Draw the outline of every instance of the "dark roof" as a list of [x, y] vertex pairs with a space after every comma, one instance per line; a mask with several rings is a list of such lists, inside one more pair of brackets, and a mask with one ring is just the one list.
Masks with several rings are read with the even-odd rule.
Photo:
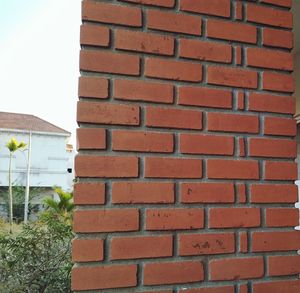
[[48, 122], [40, 118], [33, 115], [17, 113], [1, 112], [0, 113], [0, 129], [13, 129], [29, 131], [43, 132], [58, 133], [63, 134], [70, 135], [70, 132], [67, 131]]

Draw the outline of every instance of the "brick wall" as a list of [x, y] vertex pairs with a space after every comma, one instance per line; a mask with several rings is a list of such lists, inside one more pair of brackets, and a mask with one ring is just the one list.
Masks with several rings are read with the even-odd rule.
[[212, 293], [266, 293], [270, 292], [300, 293], [300, 259], [296, 252], [300, 247], [300, 233], [292, 228], [298, 224], [298, 212], [292, 206], [297, 200], [297, 189], [293, 182], [297, 177], [295, 136], [297, 127], [292, 117], [295, 109], [292, 55], [290, 51], [293, 46], [291, 0], [232, 1], [228, 0], [151, 0], [98, 1], [85, 0], [82, 4], [82, 13], [79, 94], [77, 119], [80, 126], [77, 133], [79, 155], [76, 159], [76, 171], [78, 182], [75, 187], [75, 201], [77, 209], [74, 215], [74, 229], [77, 235], [73, 243], [73, 261], [72, 284], [74, 291], [111, 292]]

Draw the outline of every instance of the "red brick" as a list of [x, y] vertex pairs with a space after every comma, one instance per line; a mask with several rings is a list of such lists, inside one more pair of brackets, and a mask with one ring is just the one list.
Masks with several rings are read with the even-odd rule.
[[270, 4], [276, 5], [284, 7], [291, 8], [292, 6], [292, 0], [262, 0], [259, 2]]
[[142, 27], [142, 16], [141, 9], [136, 7], [132, 7], [116, 5], [105, 3], [93, 1], [82, 1], [82, 19], [84, 20], [100, 22], [105, 23], [123, 25], [137, 27]]
[[174, 203], [175, 192], [173, 183], [155, 182], [113, 182], [112, 189], [112, 203], [118, 204], [119, 203]]
[[129, 50], [133, 51], [149, 53], [163, 55], [174, 55], [174, 39], [173, 37], [156, 34], [142, 32], [117, 29], [115, 32], [115, 48], [118, 49]]
[[137, 231], [139, 228], [139, 211], [136, 209], [117, 209], [95, 210], [76, 210], [74, 213], [74, 224], [73, 228], [76, 233], [84, 233], [107, 232], [114, 232]]
[[250, 156], [278, 158], [295, 158], [297, 154], [297, 146], [296, 141], [292, 140], [284, 139], [280, 139], [258, 138], [249, 138], [248, 143], [249, 150], [249, 154]]
[[238, 200], [239, 203], [246, 203], [247, 199], [246, 192], [246, 185], [243, 183], [237, 183], [236, 188]]
[[104, 99], [108, 98], [109, 93], [108, 95], [109, 84], [108, 80], [103, 78], [87, 76], [81, 76], [79, 79], [78, 95], [79, 97], [90, 98], [95, 98]]
[[261, 223], [260, 214], [260, 208], [211, 208], [209, 211], [209, 228], [229, 228], [250, 227], [259, 227]]
[[188, 34], [197, 35], [201, 35], [202, 21], [200, 17], [191, 15], [183, 14], [179, 14], [175, 13], [156, 10], [147, 10], [147, 19], [148, 23], [147, 24], [148, 28], [153, 29], [172, 32]]
[[145, 157], [145, 178], [202, 178], [202, 159], [173, 158], [149, 157]]
[[172, 236], [164, 235], [166, 236], [150, 236], [128, 237], [116, 237], [112, 238], [111, 243], [111, 260], [122, 259], [131, 259], [148, 258], [167, 257], [171, 257], [173, 253], [173, 241]]
[[243, 231], [242, 230], [239, 234], [239, 252], [243, 253], [247, 253], [248, 251], [248, 236], [247, 232]]
[[232, 183], [214, 183], [210, 182], [196, 183], [190, 183], [186, 182], [181, 184], [181, 188], [180, 193], [182, 203], [234, 203], [234, 187]]
[[138, 157], [104, 156], [80, 155], [75, 157], [75, 172], [77, 176], [82, 177], [101, 177], [108, 178], [110, 177], [117, 178], [121, 177], [122, 178], [138, 177]]
[[210, 275], [209, 279], [214, 281], [227, 280], [237, 280], [248, 279], [259, 278], [263, 277], [264, 273], [264, 268], [263, 257], [254, 257], [250, 258], [229, 258], [213, 260], [209, 261], [209, 267]]
[[165, 103], [173, 103], [174, 88], [173, 85], [164, 83], [157, 83], [139, 80], [116, 79], [114, 82], [114, 97], [119, 100], [140, 101], [148, 102]]
[[292, 28], [293, 24], [293, 20], [292, 13], [288, 11], [280, 10], [265, 6], [253, 4], [247, 4], [247, 21], [263, 24], [275, 26], [288, 28]]
[[127, 125], [139, 125], [139, 106], [134, 106], [118, 104], [119, 105], [109, 103], [89, 102], [83, 102], [79, 101], [77, 105], [77, 122], [81, 122], [97, 124], [104, 124]]
[[180, 152], [186, 154], [200, 154], [223, 155], [228, 155], [232, 156], [234, 152], [234, 137], [228, 136], [205, 135], [193, 134], [180, 134]]
[[243, 2], [241, 1], [236, 1], [235, 6], [235, 19], [238, 20], [242, 20], [243, 18]]
[[263, 83], [262, 88], [265, 90], [269, 90], [281, 92], [288, 92], [293, 93], [295, 90], [295, 84], [294, 77], [291, 75], [278, 73], [272, 72], [263, 72], [262, 79], [263, 77]]
[[235, 237], [234, 233], [211, 233], [207, 234], [179, 234], [179, 256], [202, 255], [222, 254], [231, 253], [235, 253]]
[[99, 128], [79, 128], [76, 130], [77, 142], [77, 150], [90, 149], [97, 149], [101, 150], [102, 149], [106, 149], [106, 133], [105, 129]]
[[175, 0], [120, 0], [122, 1], [134, 3], [139, 4], [148, 5], [159, 6], [166, 7], [170, 7], [168, 8], [174, 7], [175, 3]]
[[230, 0], [196, 0], [198, 1], [190, 0], [181, 0], [180, 5], [180, 9], [184, 11], [186, 11], [204, 14], [212, 15], [217, 16], [230, 17]]
[[288, 114], [294, 114], [295, 112], [295, 99], [294, 97], [284, 96], [280, 96], [268, 94], [264, 94], [255, 92], [250, 92], [248, 97], [249, 103], [249, 111], [270, 112]]
[[238, 110], [244, 110], [245, 108], [245, 93], [242, 91], [238, 91], [237, 96], [237, 106]]
[[228, 90], [224, 90], [208, 88], [204, 87], [198, 87], [182, 86], [178, 88], [178, 104], [181, 105], [202, 106], [202, 107], [225, 108], [232, 108], [232, 92]]
[[257, 31], [256, 27], [247, 24], [235, 22], [226, 21], [214, 19], [207, 19], [207, 36], [210, 38], [224, 39], [225, 40], [242, 42], [255, 44], [257, 41]]
[[243, 138], [239, 138], [238, 143], [239, 141], [239, 156], [241, 157], [245, 157], [246, 155], [245, 139]]
[[289, 70], [289, 71], [293, 70], [294, 64], [293, 60], [293, 56], [291, 53], [267, 49], [259, 48], [247, 48], [247, 65], [250, 66], [262, 68], [266, 68], [282, 70]]
[[266, 161], [264, 164], [265, 171], [264, 178], [266, 180], [296, 180], [297, 178], [297, 164], [293, 162], [284, 162]]
[[281, 30], [269, 28], [264, 28], [263, 31], [263, 37], [262, 35], [263, 41], [263, 45], [267, 46], [285, 48], [292, 49], [294, 45], [293, 38], [293, 34], [291, 31]]
[[254, 203], [294, 203], [297, 201], [298, 195], [298, 190], [296, 185], [290, 184], [254, 184], [250, 186], [251, 196], [251, 202]]
[[259, 121], [258, 116], [249, 115], [231, 114], [209, 112], [207, 115], [208, 123], [207, 127], [209, 131], [235, 132], [244, 133], [259, 133]]
[[270, 293], [274, 292], [283, 293], [298, 293], [300, 290], [300, 281], [298, 280], [286, 280], [282, 281], [262, 282], [257, 283], [253, 283], [253, 293]]
[[207, 177], [211, 179], [213, 178], [216, 179], [259, 179], [259, 165], [257, 161], [251, 160], [232, 160], [212, 159], [208, 159], [207, 164]]
[[145, 285], [154, 285], [167, 284], [192, 283], [201, 281], [204, 279], [204, 275], [203, 266], [201, 262], [197, 261], [181, 261], [179, 262], [168, 262], [152, 263], [148, 263], [144, 264], [144, 268], [143, 283]]
[[122, 53], [115, 53], [106, 51], [90, 50], [80, 50], [80, 70], [95, 72], [111, 73], [129, 75], [137, 76], [140, 72], [140, 60], [138, 56]]
[[229, 63], [231, 63], [232, 59], [232, 49], [231, 45], [218, 43], [214, 42], [208, 42], [191, 39], [180, 39], [179, 42], [180, 45], [179, 56], [182, 57], [199, 60], [210, 61]]
[[136, 286], [137, 282], [137, 265], [129, 264], [124, 265], [112, 265], [100, 266], [86, 267], [88, 266], [80, 267], [74, 267], [72, 270], [72, 290], [76, 291], [87, 290], [105, 289], [112, 288], [123, 288], [132, 287]]
[[104, 253], [103, 240], [101, 239], [74, 239], [72, 242], [72, 261], [75, 262], [83, 262], [102, 261], [104, 256]]
[[278, 232], [253, 232], [252, 237], [252, 252], [268, 252], [277, 251], [275, 252], [284, 251], [293, 251], [299, 249], [300, 237], [300, 233], [297, 231], [282, 231]]
[[165, 133], [142, 131], [116, 130], [113, 130], [112, 135], [112, 149], [115, 151], [125, 151], [148, 152], [157, 152], [168, 153], [173, 152], [174, 147], [173, 138], [173, 134]]
[[213, 287], [199, 288], [195, 288], [189, 289], [185, 288], [180, 290], [179, 293], [234, 293], [235, 291], [234, 286], [219, 286], [217, 287]]
[[186, 110], [166, 108], [152, 107], [146, 107], [146, 126], [151, 127], [169, 128], [182, 129], [193, 129], [198, 130], [202, 129], [202, 112], [198, 111], [190, 110]]
[[269, 276], [286, 276], [295, 275], [300, 273], [300, 258], [299, 254], [294, 256], [269, 256], [268, 259], [268, 266]]
[[146, 230], [172, 230], [193, 229], [198, 229], [204, 227], [204, 210], [200, 208], [195, 209], [177, 208], [170, 208], [166, 209], [146, 209]]
[[179, 81], [183, 81], [200, 82], [202, 79], [202, 64], [180, 61], [176, 61], [167, 59], [149, 58], [145, 58], [145, 76], [150, 77], [157, 78], [174, 80]]
[[242, 54], [243, 54], [241, 46], [236, 46], [235, 49], [235, 61], [236, 65], [242, 65]]
[[76, 183], [74, 186], [74, 204], [79, 205], [92, 204], [90, 205], [103, 204], [105, 203], [105, 183], [99, 183]]
[[297, 127], [296, 120], [294, 119], [278, 117], [265, 117], [264, 122], [264, 134], [275, 135], [292, 136], [296, 136], [297, 132]]
[[213, 84], [233, 87], [250, 88], [256, 89], [258, 84], [258, 77], [257, 72], [248, 70], [235, 68], [226, 67], [212, 66], [208, 66], [208, 84]]
[[108, 47], [110, 42], [110, 31], [108, 28], [94, 25], [89, 25], [85, 24], [80, 26], [80, 44], [82, 45], [86, 45], [101, 46]]
[[294, 227], [298, 225], [299, 225], [299, 210], [295, 208], [269, 208], [267, 209], [266, 210], [266, 226], [269, 227]]

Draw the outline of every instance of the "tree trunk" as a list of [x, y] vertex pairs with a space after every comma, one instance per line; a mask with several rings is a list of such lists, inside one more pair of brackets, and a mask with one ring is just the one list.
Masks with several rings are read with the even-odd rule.
[[12, 234], [13, 226], [13, 202], [12, 185], [12, 178], [11, 180], [12, 174], [11, 175], [12, 171], [11, 169], [12, 161], [12, 153], [10, 153], [9, 170], [9, 216], [10, 230], [10, 234]]

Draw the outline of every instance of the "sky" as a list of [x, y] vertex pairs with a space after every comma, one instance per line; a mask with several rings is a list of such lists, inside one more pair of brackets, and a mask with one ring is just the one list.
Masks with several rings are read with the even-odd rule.
[[79, 70], [79, 32], [81, 20], [80, 12], [81, 0], [0, 0], [0, 111], [9, 112], [31, 114], [46, 120], [72, 133], [71, 143], [75, 144], [76, 116], [76, 107]]

